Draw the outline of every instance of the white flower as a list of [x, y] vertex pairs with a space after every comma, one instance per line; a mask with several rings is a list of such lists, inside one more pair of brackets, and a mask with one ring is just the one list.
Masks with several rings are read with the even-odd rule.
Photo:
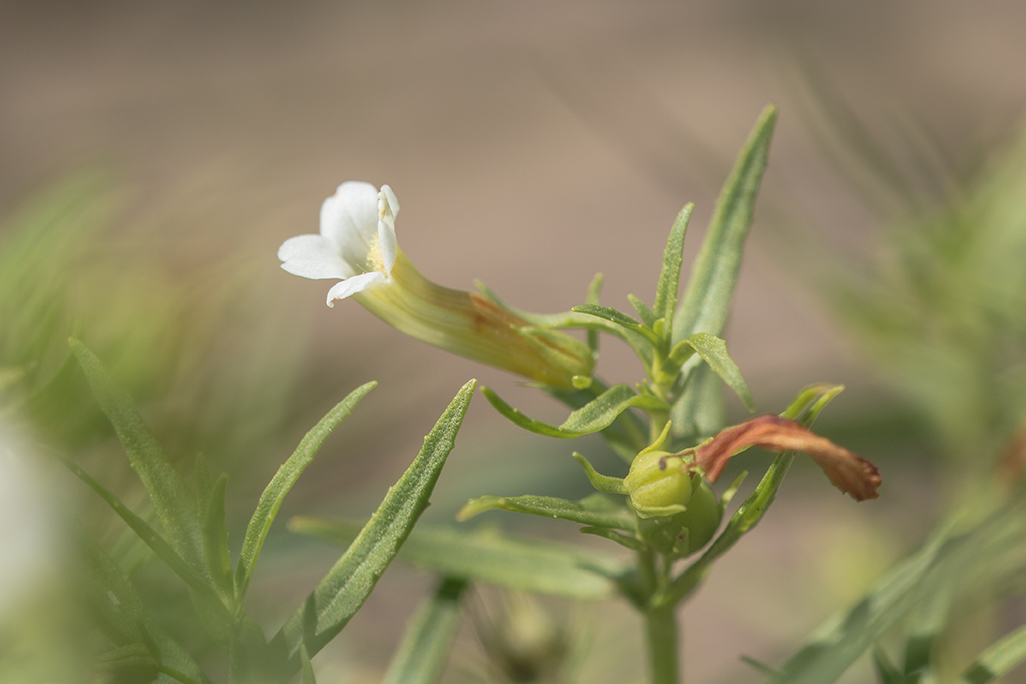
[[320, 234], [296, 236], [284, 242], [278, 250], [278, 257], [282, 262], [282, 268], [292, 274], [311, 279], [338, 279], [342, 281], [332, 287], [327, 296], [327, 306], [333, 306], [334, 301], [389, 281], [396, 259], [395, 217], [400, 209], [397, 200], [389, 185], [382, 186], [380, 191], [368, 182], [348, 181], [338, 186], [336, 193], [323, 202], [320, 214]]
[[367, 182], [348, 181], [339, 185], [335, 194], [324, 201], [321, 209], [319, 234], [298, 235], [285, 241], [277, 251], [284, 270], [304, 278], [340, 280], [328, 291], [327, 304], [351, 296], [380, 319], [413, 337], [448, 351], [523, 375], [547, 385], [572, 388], [574, 376], [589, 376], [595, 362], [589, 348], [578, 340], [543, 325], [531, 325], [520, 316], [480, 294], [442, 287], [424, 278], [396, 245], [395, 218], [400, 208], [394, 193], [386, 184], [379, 190]]

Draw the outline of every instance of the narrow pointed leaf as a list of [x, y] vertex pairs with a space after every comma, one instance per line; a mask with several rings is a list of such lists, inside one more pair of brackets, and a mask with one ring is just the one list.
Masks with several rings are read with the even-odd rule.
[[597, 432], [609, 427], [620, 414], [633, 407], [657, 410], [667, 408], [665, 403], [656, 397], [639, 395], [626, 384], [620, 384], [609, 389], [587, 404], [571, 413], [567, 420], [561, 426], [555, 426], [526, 417], [518, 410], [511, 407], [487, 387], [482, 387], [482, 392], [497, 411], [515, 424], [529, 431], [555, 438], [570, 439]]
[[[626, 463], [631, 463], [639, 451], [645, 448], [649, 442], [648, 426], [634, 411], [622, 411], [610, 426], [600, 431], [600, 436]], [[610, 390], [601, 381], [594, 379], [588, 388], [571, 392], [547, 387], [544, 391], [574, 410], [580, 410]]]
[[245, 595], [257, 560], [270, 528], [285, 497], [305, 469], [310, 464], [321, 445], [339, 423], [347, 417], [359, 402], [377, 383], [372, 381], [356, 389], [340, 402], [306, 434], [292, 455], [279, 469], [261, 495], [254, 513], [247, 527], [236, 571], [235, 586], [237, 601], [241, 602]]
[[302, 684], [316, 684], [316, 680], [311, 661], [305, 645], [300, 647], [300, 655], [302, 678]]
[[321, 581], [301, 607], [288, 620], [272, 641], [274, 650], [284, 651], [291, 673], [299, 668], [298, 653], [300, 646], [305, 645], [312, 657], [344, 627], [368, 597], [375, 584], [397, 553], [419, 517], [428, 505], [430, 495], [448, 455], [454, 446], [455, 440], [476, 386], [476, 381], [472, 380], [464, 385], [426, 438], [419, 454], [397, 483], [388, 492], [378, 509], [346, 552]]
[[641, 320], [644, 326], [648, 328], [653, 328], [658, 317], [654, 313], [641, 299], [632, 294], [627, 294], [628, 301], [629, 301]]
[[[556, 544], [504, 535], [493, 529], [470, 530], [436, 526], [419, 526], [409, 537], [399, 553], [399, 560], [425, 570], [516, 590], [582, 600], [605, 600], [616, 596], [619, 581], [629, 570], [624, 564], [607, 556], [568, 547], [564, 544]], [[289, 522], [292, 530], [345, 545], [355, 538], [361, 527], [356, 523], [310, 518], [296, 518]]]
[[457, 521], [465, 521], [488, 510], [503, 510], [565, 520], [585, 525], [618, 529], [628, 531], [636, 531], [636, 518], [624, 506], [600, 494], [595, 494], [579, 501], [570, 501], [553, 497], [534, 496], [530, 495], [515, 497], [483, 496], [470, 500], [457, 514]]
[[435, 593], [418, 611], [408, 625], [399, 649], [393, 658], [382, 684], [433, 684], [438, 681], [443, 672], [462, 620], [460, 605], [462, 595], [467, 585], [464, 579], [446, 578]]
[[986, 650], [965, 672], [960, 679], [960, 684], [985, 684], [1003, 675], [1019, 665], [1026, 660], [1026, 626], [1023, 626]]
[[697, 353], [727, 385], [732, 388], [750, 411], [754, 411], [754, 402], [749, 388], [738, 367], [728, 354], [725, 341], [714, 335], [706, 333], [695, 333], [688, 338], [688, 342]]
[[[1015, 574], [1021, 572], [1022, 539], [1026, 533], [1023, 502], [1018, 501], [997, 511], [972, 529], [958, 530], [955, 525], [947, 524], [935, 533], [922, 548], [887, 572], [861, 600], [851, 608], [832, 617], [816, 631], [810, 641], [781, 668], [781, 676], [773, 680], [774, 684], [817, 684], [834, 681], [896, 624], [911, 614], [917, 607], [941, 590], [983, 586], [997, 580], [1012, 567]], [[979, 669], [971, 668], [963, 677], [964, 684], [974, 684], [989, 681], [990, 667], [985, 665]]]
[[124, 520], [136, 534], [161, 560], [208, 604], [218, 609], [218, 616], [225, 624], [230, 618], [220, 599], [215, 593], [208, 580], [190, 567], [162, 536], [158, 534], [148, 523], [128, 508], [113, 494], [78, 466], [64, 457], [56, 456], [60, 461], [80, 479], [104, 499], [115, 513]]
[[128, 394], [115, 386], [102, 362], [82, 343], [76, 339], [70, 339], [69, 344], [78, 361], [101, 408], [113, 425], [132, 467], [136, 472], [146, 490], [173, 549], [195, 571], [202, 572], [204, 568], [201, 513], [194, 493], [172, 463], [152, 432], [146, 425]]
[[222, 474], [212, 487], [204, 521], [204, 547], [207, 567], [217, 589], [229, 604], [234, 603], [234, 580], [227, 540], [228, 536], [225, 526], [225, 499], [228, 474]]
[[678, 298], [679, 281], [683, 260], [683, 253], [686, 231], [694, 205], [689, 202], [681, 211], [672, 226], [665, 250], [662, 268], [659, 278], [653, 312], [656, 318], [662, 318], [667, 322], [673, 321]]
[[164, 631], [148, 611], [138, 590], [113, 560], [81, 529], [76, 536], [86, 564], [86, 571], [75, 575], [86, 583], [86, 593], [104, 631], [115, 641], [144, 647], [159, 664], [186, 674], [191, 680], [205, 684], [210, 684], [210, 680], [182, 647]]
[[755, 200], [768, 157], [768, 153], [777, 114], [776, 108], [772, 105], [765, 108], [741, 151], [717, 201], [712, 220], [690, 278], [683, 301], [674, 318], [672, 344], [689, 337], [697, 331], [720, 335], [726, 323], [739, 271], [745, 240], [752, 222]]
[[[597, 273], [590, 284], [587, 293], [585, 303], [593, 305], [599, 305], [601, 290], [604, 283], [604, 275], [601, 273]], [[597, 354], [599, 350], [599, 335], [598, 330], [590, 329], [587, 332], [587, 343], [593, 354]]]
[[608, 321], [629, 331], [639, 334], [653, 345], [658, 346], [663, 342], [656, 333], [629, 316], [612, 308], [596, 305], [584, 304], [572, 308], [573, 312], [596, 317]]

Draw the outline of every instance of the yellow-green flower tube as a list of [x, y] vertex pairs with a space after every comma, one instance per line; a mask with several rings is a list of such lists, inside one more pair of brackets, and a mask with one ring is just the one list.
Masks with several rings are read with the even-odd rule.
[[460, 355], [507, 370], [548, 385], [570, 389], [573, 376], [589, 376], [595, 362], [588, 347], [571, 336], [549, 329], [533, 326], [479, 294], [445, 288], [425, 279], [397, 247], [394, 222], [399, 210], [397, 199], [387, 184], [379, 190], [369, 183], [351, 181], [341, 184], [334, 195], [326, 199], [321, 208], [320, 234], [292, 237], [280, 246], [278, 256], [285, 271], [307, 278], [341, 280], [328, 291], [327, 304], [351, 296], [380, 319], [415, 338]]

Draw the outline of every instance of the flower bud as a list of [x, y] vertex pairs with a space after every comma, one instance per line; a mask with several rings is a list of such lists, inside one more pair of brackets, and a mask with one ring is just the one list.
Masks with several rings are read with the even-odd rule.
[[624, 483], [634, 508], [641, 518], [678, 514], [691, 498], [692, 490], [691, 476], [681, 456], [658, 450], [642, 451], [634, 460]]

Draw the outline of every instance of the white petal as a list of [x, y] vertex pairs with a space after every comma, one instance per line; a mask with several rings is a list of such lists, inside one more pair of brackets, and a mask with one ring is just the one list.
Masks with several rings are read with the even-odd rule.
[[363, 265], [370, 245], [377, 232], [377, 190], [372, 184], [356, 181], [348, 181], [340, 185], [334, 195], [326, 199], [322, 205], [320, 219], [320, 233], [337, 245], [344, 259]]
[[378, 197], [379, 217], [377, 228], [378, 234], [378, 243], [385, 274], [389, 276], [396, 260], [397, 252], [397, 245], [394, 224], [394, 212], [389, 195], [394, 198], [388, 186], [383, 186], [382, 190]]
[[393, 216], [397, 216], [400, 210], [397, 198], [390, 186], [386, 184], [381, 186], [381, 192], [383, 192], [390, 206]]
[[322, 236], [309, 234], [292, 237], [285, 241], [279, 248], [277, 255], [282, 262], [295, 258], [314, 258], [324, 255], [338, 255], [338, 251], [334, 244]]
[[327, 296], [327, 303], [329, 307], [333, 306], [335, 300], [345, 298], [364, 290], [378, 282], [385, 282], [385, 275], [377, 271], [373, 271], [355, 276], [338, 283], [331, 288]]
[[282, 263], [282, 268], [291, 274], [310, 279], [344, 279], [352, 275], [352, 270], [340, 258], [335, 257], [334, 261], [321, 259], [295, 258]]

